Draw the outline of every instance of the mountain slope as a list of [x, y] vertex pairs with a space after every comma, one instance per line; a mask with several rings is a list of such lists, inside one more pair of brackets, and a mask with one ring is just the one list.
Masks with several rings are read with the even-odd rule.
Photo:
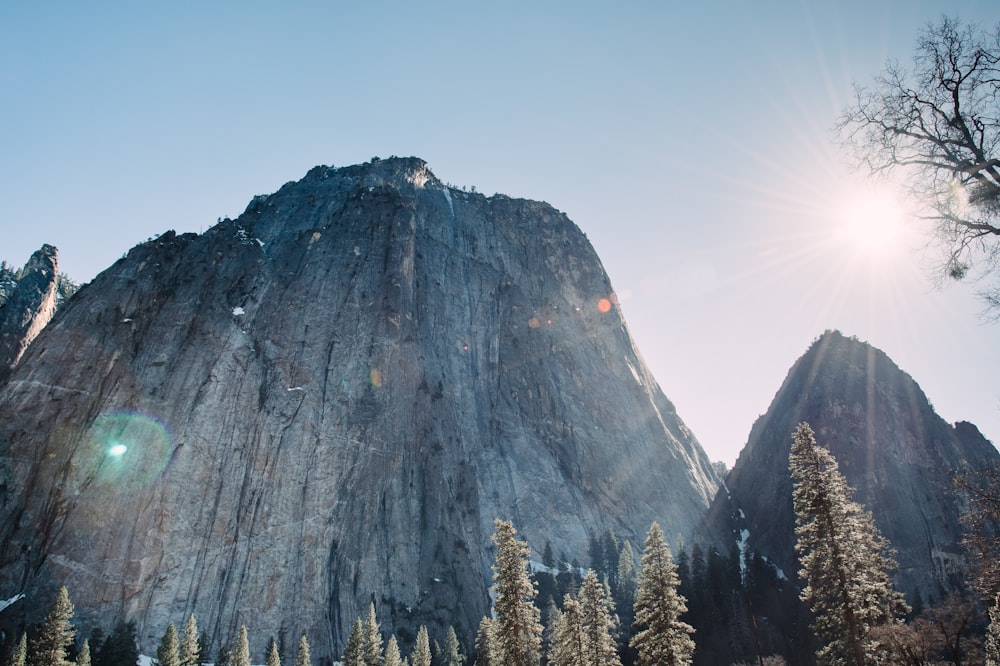
[[788, 462], [792, 433], [798, 423], [807, 421], [815, 431], [818, 442], [832, 452], [849, 484], [855, 489], [854, 499], [870, 510], [880, 531], [895, 547], [900, 568], [896, 576], [898, 588], [913, 601], [918, 591], [925, 602], [962, 587], [966, 564], [960, 544], [963, 501], [953, 488], [952, 475], [955, 470], [980, 467], [997, 461], [998, 452], [970, 423], [948, 425], [936, 414], [918, 385], [879, 349], [829, 330], [794, 364], [765, 415], [754, 424], [747, 443], [713, 504], [707, 523], [727, 540], [744, 528], [749, 531], [747, 546], [759, 550], [791, 577], [799, 571], [794, 549], [794, 520]]
[[256, 197], [239, 219], [223, 221], [202, 235], [169, 233], [135, 248], [76, 295], [31, 346], [0, 394], [0, 446], [3, 477], [0, 523], [0, 585], [38, 600], [56, 584], [67, 584], [82, 623], [135, 620], [145, 649], [152, 649], [167, 624], [195, 611], [214, 649], [245, 623], [259, 636], [307, 636], [317, 658], [339, 656], [352, 621], [375, 600], [383, 627], [407, 640], [423, 622], [439, 629], [454, 622], [468, 644], [488, 604], [493, 518], [511, 519], [537, 553], [550, 541], [555, 552], [583, 553], [590, 533], [611, 529], [637, 544], [653, 519], [672, 535], [690, 535], [717, 489], [712, 466], [642, 362], [625, 327], [599, 259], [577, 226], [545, 203], [469, 194], [443, 186], [418, 159], [391, 159], [338, 169], [319, 167], [270, 196]]

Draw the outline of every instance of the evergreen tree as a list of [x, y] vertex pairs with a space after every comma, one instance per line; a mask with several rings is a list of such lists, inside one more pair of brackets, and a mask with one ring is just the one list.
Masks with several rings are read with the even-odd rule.
[[180, 666], [199, 666], [200, 662], [200, 654], [201, 650], [197, 623], [193, 612], [189, 617], [186, 623], [184, 633], [179, 652], [180, 660]]
[[91, 666], [91, 656], [89, 642], [86, 638], [82, 645], [76, 660], [76, 666]]
[[67, 666], [71, 663], [67, 659], [67, 650], [73, 646], [75, 635], [75, 630], [71, 622], [74, 610], [65, 587], [61, 587], [58, 593], [52, 609], [47, 616], [37, 634], [33, 639], [27, 655], [27, 666]]
[[411, 666], [431, 666], [431, 654], [428, 634], [426, 626], [421, 625], [418, 632], [414, 649], [410, 659]]
[[444, 666], [463, 666], [466, 657], [462, 653], [460, 644], [457, 635], [453, 626], [449, 626], [447, 630], [443, 655], [443, 662]]
[[596, 573], [591, 570], [585, 575], [581, 589], [579, 603], [581, 608], [582, 628], [585, 636], [584, 649], [584, 663], [593, 666], [621, 666], [614, 638], [617, 620], [610, 606], [610, 594], [598, 579]]
[[27, 634], [23, 631], [11, 657], [10, 666], [26, 666], [27, 656]]
[[851, 499], [851, 491], [831, 454], [817, 444], [809, 424], [801, 423], [796, 430], [789, 463], [793, 483], [793, 504], [796, 515], [796, 550], [800, 558], [800, 575], [807, 583], [800, 596], [811, 608], [814, 616], [813, 629], [822, 646], [817, 652], [817, 658], [822, 664], [863, 666], [873, 661], [870, 632], [873, 628], [897, 623], [909, 611], [902, 596], [893, 588], [887, 571], [896, 565], [888, 554], [888, 544], [878, 531], [870, 515]]
[[397, 640], [395, 635], [390, 636], [390, 637], [385, 650], [383, 666], [401, 666], [402, 662]]
[[494, 664], [492, 643], [493, 629], [493, 621], [489, 618], [483, 617], [480, 622], [478, 629], [475, 643], [476, 657], [474, 666], [499, 666], [499, 663]]
[[583, 616], [580, 603], [567, 594], [564, 599], [562, 612], [557, 618], [553, 628], [553, 633], [547, 656], [549, 666], [586, 666], [586, 637], [583, 626]]
[[[119, 622], [109, 636], [102, 642], [99, 650], [96, 649], [96, 643], [92, 643], [91, 653], [94, 666], [135, 666], [139, 658], [136, 627], [135, 622]], [[222, 662], [217, 662], [217, 666], [222, 666]]]
[[989, 619], [990, 621], [986, 639], [985, 648], [986, 659], [985, 666], [1000, 666], [1000, 593], [995, 598], [993, 605], [989, 609]]
[[250, 654], [247, 629], [245, 625], [241, 625], [237, 638], [230, 651], [229, 666], [251, 666]]
[[295, 666], [311, 666], [311, 660], [308, 641], [304, 633], [301, 637], [295, 662]]
[[160, 666], [180, 666], [180, 646], [177, 632], [174, 624], [170, 621], [157, 649], [157, 656]]
[[374, 603], [370, 603], [368, 615], [363, 627], [363, 662], [365, 666], [382, 666], [383, 660], [383, 643], [379, 625], [376, 618]]
[[271, 638], [266, 655], [265, 666], [281, 666], [280, 657], [277, 644], [273, 638]]
[[679, 581], [669, 547], [658, 524], [654, 522], [648, 532], [644, 550], [634, 606], [636, 633], [629, 644], [638, 651], [637, 663], [641, 666], [683, 666], [691, 663], [695, 645], [691, 637], [694, 630], [689, 624], [680, 620], [680, 616], [687, 610], [684, 597], [678, 593]]
[[634, 599], [634, 595], [636, 583], [636, 575], [634, 557], [634, 552], [630, 542], [626, 538], [622, 543], [618, 558], [618, 569], [617, 573], [618, 583], [618, 597], [628, 602], [628, 606], [631, 606]]
[[532, 603], [537, 593], [527, 571], [527, 562], [530, 551], [526, 543], [518, 540], [512, 523], [496, 519], [493, 540], [497, 547], [496, 561], [493, 568], [493, 580], [496, 592], [494, 637], [491, 659], [507, 666], [535, 666], [539, 664], [542, 629], [539, 609]]
[[353, 626], [348, 638], [342, 660], [345, 666], [364, 666], [364, 632], [361, 620], [358, 618]]

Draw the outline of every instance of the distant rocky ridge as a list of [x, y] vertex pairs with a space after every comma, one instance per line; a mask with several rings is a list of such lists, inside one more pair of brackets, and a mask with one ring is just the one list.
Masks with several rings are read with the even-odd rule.
[[21, 272], [20, 278], [15, 281], [12, 276], [5, 275], [0, 296], [0, 382], [4, 381], [24, 353], [28, 346], [48, 323], [55, 312], [58, 300], [58, 288], [59, 280], [57, 248], [46, 244], [33, 254]]
[[31, 604], [65, 583], [77, 608], [79, 628], [126, 619], [137, 622], [144, 651], [152, 650], [167, 624], [194, 612], [209, 638], [209, 654], [245, 623], [259, 636], [284, 637], [289, 645], [304, 632], [319, 660], [339, 656], [352, 621], [375, 600], [383, 627], [406, 641], [420, 624], [456, 626], [468, 645], [480, 617], [488, 612], [493, 517], [511, 519], [535, 551], [583, 553], [590, 535], [611, 529], [638, 544], [654, 519], [672, 539], [692, 536], [718, 486], [714, 469], [635, 351], [598, 256], [569, 218], [545, 203], [469, 193], [444, 186], [418, 158], [394, 158], [346, 168], [319, 167], [270, 196], [256, 197], [237, 220], [224, 220], [202, 235], [168, 233], [135, 248], [76, 294], [29, 347], [0, 390], [0, 599], [25, 591], [30, 601], [7, 608], [0, 622], [23, 622], [45, 611]]
[[898, 552], [897, 587], [913, 603], [939, 601], [948, 593], [964, 589], [967, 572], [960, 521], [965, 501], [953, 484], [953, 472], [995, 464], [1000, 453], [971, 423], [946, 424], [934, 411], [918, 384], [878, 349], [835, 331], [826, 331], [792, 367], [767, 412], [753, 425], [746, 445], [714, 501], [706, 525], [719, 540], [730, 544], [739, 539], [743, 547], [756, 549], [793, 579], [799, 569], [794, 549], [794, 520], [788, 462], [792, 433], [799, 422], [808, 422], [816, 432], [817, 441], [833, 453], [857, 500], [872, 513], [877, 526]]

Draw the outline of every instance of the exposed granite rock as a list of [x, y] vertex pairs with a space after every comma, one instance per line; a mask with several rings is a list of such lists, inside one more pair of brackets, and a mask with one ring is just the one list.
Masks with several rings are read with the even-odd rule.
[[56, 309], [58, 293], [58, 248], [46, 244], [32, 254], [13, 290], [0, 304], [0, 384], [4, 381], [21, 358], [28, 346], [51, 319]]
[[[66, 583], [82, 623], [136, 620], [145, 651], [153, 650], [167, 623], [194, 611], [215, 648], [244, 622], [260, 638], [284, 635], [289, 646], [304, 631], [318, 659], [339, 655], [351, 623], [375, 600], [381, 625], [407, 641], [424, 622], [440, 633], [452, 622], [469, 645], [480, 617], [487, 613], [493, 518], [511, 519], [537, 554], [549, 540], [556, 552], [585, 553], [589, 533], [610, 529], [638, 544], [654, 519], [670, 537], [690, 536], [715, 493], [718, 479], [705, 455], [649, 373], [629, 336], [600, 261], [581, 231], [564, 215], [545, 203], [472, 194], [446, 187], [418, 159], [390, 159], [344, 169], [319, 167], [270, 196], [256, 197], [239, 219], [223, 221], [202, 235], [169, 233], [136, 248], [80, 291], [32, 346], [0, 394], [0, 461], [4, 465], [0, 519], [0, 595], [26, 590], [31, 598]], [[124, 455], [111, 455], [115, 444], [127, 445]]]
[[829, 330], [794, 364], [765, 415], [754, 424], [748, 442], [713, 503], [707, 524], [730, 545], [743, 528], [749, 531], [747, 547], [757, 549], [793, 578], [799, 568], [794, 549], [794, 519], [788, 461], [794, 427], [803, 420], [811, 424], [819, 443], [832, 452], [849, 484], [856, 490], [854, 498], [872, 513], [878, 528], [898, 552], [897, 588], [913, 601], [917, 590], [924, 601], [939, 600], [948, 592], [962, 588], [966, 573], [959, 520], [965, 502], [955, 490], [951, 476], [955, 470], [978, 468], [996, 462], [999, 452], [968, 422], [950, 426], [936, 414], [918, 385], [879, 349]]

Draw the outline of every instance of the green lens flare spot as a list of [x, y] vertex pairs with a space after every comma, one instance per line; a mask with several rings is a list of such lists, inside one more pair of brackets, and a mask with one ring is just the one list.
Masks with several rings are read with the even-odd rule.
[[116, 457], [121, 457], [127, 452], [128, 448], [125, 444], [117, 443], [110, 447], [108, 451], [109, 455]]

